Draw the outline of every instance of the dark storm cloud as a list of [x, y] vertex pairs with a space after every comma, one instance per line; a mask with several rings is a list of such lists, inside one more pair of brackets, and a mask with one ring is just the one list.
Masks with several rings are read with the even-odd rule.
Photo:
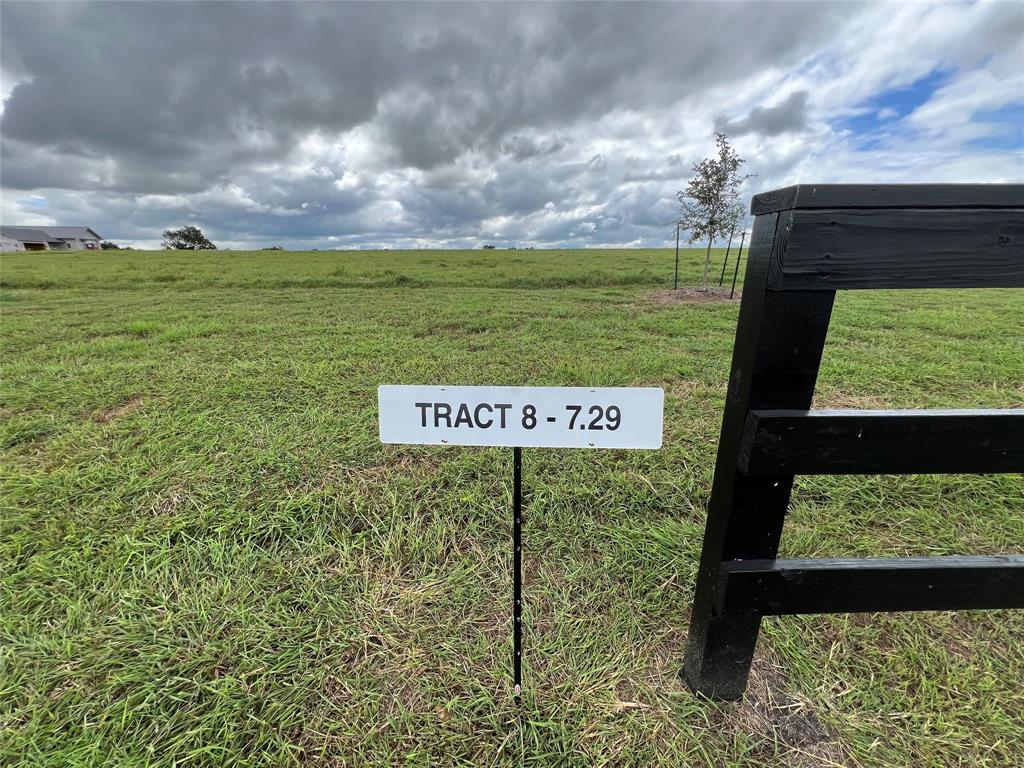
[[763, 136], [774, 136], [787, 132], [801, 131], [807, 127], [807, 116], [806, 111], [808, 96], [807, 91], [797, 91], [773, 107], [754, 107], [745, 118], [730, 121], [722, 117], [716, 118], [716, 130], [730, 136], [735, 137], [750, 133], [757, 133]]
[[[158, 180], [178, 168], [199, 164], [206, 174], [225, 174], [260, 157], [277, 156], [303, 133], [315, 129], [341, 131], [379, 116], [382, 131], [403, 164], [426, 168], [450, 161], [467, 149], [493, 148], [513, 130], [526, 126], [548, 126], [625, 107], [642, 107], [745, 72], [756, 62], [820, 30], [829, 10], [726, 5], [704, 7], [699, 30], [679, 7], [648, 4], [553, 5], [303, 4], [38, 4], [4, 3], [3, 70], [28, 78], [12, 92], [0, 124], [6, 149], [14, 141], [94, 164], [94, 172], [71, 173], [80, 181], [96, 176], [102, 161], [114, 161], [104, 185], [137, 190], [145, 177]], [[733, 57], [715, 58], [715, 46], [752, 25], [759, 30]], [[656, 38], [674, 42], [652, 55], [648, 44]], [[8, 183], [29, 186], [32, 180], [20, 171]]]
[[512, 135], [502, 143], [501, 151], [516, 160], [520, 161], [536, 157], [540, 157], [556, 153], [566, 147], [567, 141], [561, 137], [553, 137], [545, 139], [539, 139], [522, 135]]
[[[499, 147], [531, 157], [546, 146], [528, 147], [529, 139], [514, 134], [524, 128], [548, 130], [583, 119], [595, 119], [614, 110], [651, 108], [673, 102], [687, 94], [743, 76], [764, 60], [792, 61], [838, 12], [834, 9], [787, 6], [713, 5], [685, 6], [645, 3], [564, 4], [531, 6], [494, 4], [457, 6], [459, 19], [426, 40], [404, 73], [403, 87], [378, 103], [378, 121], [403, 164], [424, 168], [451, 161], [465, 150], [495, 151]], [[745, 43], [736, 55], [718, 55], [734, 36], [745, 36]], [[658, 40], [668, 43], [653, 53], [651, 47]], [[758, 35], [746, 36], [749, 28], [758, 28]]]
[[3, 68], [29, 79], [14, 88], [0, 122], [7, 166], [11, 141], [46, 149], [52, 155], [75, 158], [92, 165], [92, 173], [72, 173], [68, 185], [88, 186], [106, 163], [114, 162], [100, 182], [106, 187], [139, 191], [150, 178], [149, 191], [165, 190], [161, 179], [171, 175], [175, 188], [189, 181], [196, 190], [213, 180], [259, 158], [280, 154], [300, 131], [321, 127], [343, 129], [366, 120], [374, 113], [379, 92], [401, 79], [397, 62], [382, 53], [380, 36], [388, 9], [364, 6], [340, 19], [318, 13], [315, 8], [286, 4], [150, 4], [50, 5], [13, 3], [3, 5]]
[[620, 242], [657, 235], [680, 181], [705, 150], [715, 114], [730, 113], [717, 122], [736, 136], [771, 136], [807, 125], [806, 84], [778, 105], [749, 109], [751, 76], [780, 77], [849, 29], [862, 6], [833, 4], [695, 3], [46, 3], [4, 2], [0, 8], [0, 61], [6, 97], [0, 123], [0, 167], [4, 209], [25, 215], [17, 200], [31, 194], [31, 212], [64, 223], [93, 223], [110, 236], [153, 240], [165, 226], [187, 220], [208, 225], [225, 241], [349, 241], [362, 235], [366, 242], [464, 240], [506, 232], [511, 239], [579, 237], [579, 242]]

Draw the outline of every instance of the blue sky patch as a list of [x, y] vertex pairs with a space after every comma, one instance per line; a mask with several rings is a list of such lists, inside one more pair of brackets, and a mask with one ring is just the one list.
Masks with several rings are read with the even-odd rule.
[[16, 199], [16, 203], [22, 207], [37, 208], [45, 208], [48, 204], [46, 198], [36, 195], [32, 195], [32, 196]]
[[1012, 150], [1024, 148], [1024, 101], [1006, 105], [1000, 109], [977, 112], [973, 115], [972, 122], [978, 124], [991, 125], [994, 129], [991, 135], [971, 140], [966, 144], [972, 148], [996, 150]]
[[864, 112], [840, 120], [836, 128], [850, 131], [854, 134], [857, 147], [861, 149], [871, 149], [881, 137], [877, 134], [893, 122], [904, 117], [929, 100], [934, 92], [949, 80], [950, 71], [941, 69], [935, 69], [927, 75], [910, 84], [881, 92], [858, 106]]

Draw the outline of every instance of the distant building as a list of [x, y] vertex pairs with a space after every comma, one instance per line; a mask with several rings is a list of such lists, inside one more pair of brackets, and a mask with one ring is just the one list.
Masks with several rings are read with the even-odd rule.
[[55, 226], [35, 227], [9, 226], [0, 226], [0, 251], [7, 252], [33, 250], [99, 250], [102, 237], [94, 230], [88, 227]]
[[0, 234], [0, 252], [10, 252], [25, 251], [25, 246], [21, 241], [11, 238], [9, 238], [5, 235]]

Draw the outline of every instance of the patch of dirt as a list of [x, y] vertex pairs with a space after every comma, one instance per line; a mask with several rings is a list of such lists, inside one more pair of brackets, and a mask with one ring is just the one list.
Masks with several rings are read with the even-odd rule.
[[94, 417], [95, 422], [103, 424], [108, 423], [129, 413], [135, 410], [141, 405], [142, 401], [141, 396], [135, 396], [119, 404], [103, 410], [97, 413]]
[[675, 290], [661, 290], [650, 293], [647, 297], [652, 301], [663, 304], [718, 303], [738, 303], [741, 298], [741, 291], [737, 290], [731, 300], [729, 296], [730, 291], [728, 288], [710, 287], [705, 289], [701, 288], [688, 287]]
[[182, 484], [177, 484], [172, 487], [154, 503], [150, 510], [152, 514], [157, 516], [172, 515], [176, 513], [181, 507], [188, 497], [186, 488]]
[[850, 755], [844, 745], [821, 724], [809, 701], [790, 693], [782, 672], [764, 657], [756, 657], [752, 665], [747, 690], [742, 701], [736, 704], [726, 716], [727, 725], [747, 732], [767, 758], [781, 749], [787, 751], [788, 765], [809, 768], [844, 766], [850, 764]]

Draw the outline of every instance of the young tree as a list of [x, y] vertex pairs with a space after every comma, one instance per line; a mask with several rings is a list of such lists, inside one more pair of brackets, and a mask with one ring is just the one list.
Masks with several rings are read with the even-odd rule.
[[715, 131], [718, 157], [705, 159], [693, 165], [694, 178], [689, 181], [686, 189], [678, 192], [677, 197], [681, 204], [678, 225], [689, 231], [689, 243], [707, 239], [707, 244], [703, 276], [704, 288], [708, 285], [711, 262], [711, 249], [714, 238], [727, 236], [741, 221], [744, 211], [739, 195], [739, 188], [748, 175], [740, 175], [739, 170], [744, 162], [731, 146], [726, 135]]
[[195, 226], [188, 225], [177, 229], [169, 229], [163, 232], [163, 248], [175, 250], [216, 250], [217, 246], [207, 239], [200, 229]]

